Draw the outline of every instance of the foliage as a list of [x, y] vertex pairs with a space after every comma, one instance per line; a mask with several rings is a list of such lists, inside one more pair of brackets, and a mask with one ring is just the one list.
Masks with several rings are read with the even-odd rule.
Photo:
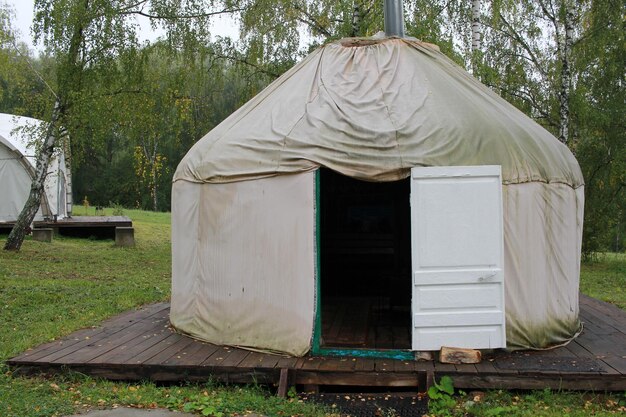
[[442, 416], [451, 415], [451, 411], [456, 406], [456, 401], [453, 397], [454, 393], [454, 388], [452, 379], [448, 376], [443, 376], [438, 383], [434, 381], [432, 386], [428, 389], [429, 405], [429, 409], [433, 414]]
[[[604, 416], [614, 415], [626, 411], [621, 401], [621, 393], [611, 394], [570, 392], [559, 392], [547, 389], [525, 392], [490, 391], [483, 397], [469, 395], [459, 406], [458, 410], [464, 410], [465, 414], [489, 417], [567, 417]], [[460, 413], [456, 415], [464, 415]]]
[[[180, 160], [195, 142], [314, 47], [344, 36], [369, 36], [383, 29], [382, 0], [333, 1], [321, 0], [225, 0], [213, 2], [168, 0], [115, 1], [93, 0], [36, 1], [35, 35], [49, 48], [36, 59], [22, 46], [13, 48], [10, 9], [1, 12], [0, 79], [0, 111], [46, 118], [52, 107], [53, 98], [46, 83], [56, 91], [65, 91], [68, 104], [64, 119], [72, 140], [74, 191], [79, 198], [87, 194], [96, 206], [115, 200], [124, 206], [168, 210], [170, 205], [171, 178]], [[439, 45], [445, 54], [473, 71], [474, 75], [557, 136], [567, 132], [567, 143], [579, 160], [585, 179], [585, 217], [583, 250], [586, 256], [596, 251], [623, 251], [626, 246], [626, 136], [623, 117], [626, 100], [623, 4], [616, 0], [568, 0], [480, 1], [481, 48], [471, 51], [471, 2], [456, 0], [420, 0], [405, 3], [406, 34]], [[240, 23], [240, 40], [210, 37], [211, 20], [226, 13]], [[150, 44], [138, 42], [135, 15], [149, 15], [154, 26], [164, 30], [164, 37]], [[67, 60], [74, 29], [84, 28], [77, 59]], [[44, 76], [38, 79], [31, 67]]]
[[626, 248], [626, 124], [624, 117], [626, 98], [626, 26], [623, 3], [612, 1], [594, 1], [584, 17], [585, 35], [578, 46], [575, 65], [579, 70], [572, 107], [576, 132], [579, 138], [574, 150], [581, 164], [586, 183], [585, 194], [585, 215], [583, 251], [587, 256], [595, 251], [607, 251], [623, 252]]
[[446, 408], [436, 403], [434, 408], [429, 404], [429, 417], [463, 417], [470, 416], [493, 417], [572, 417], [609, 416], [621, 414], [626, 411], [626, 394], [622, 393], [607, 394], [603, 393], [568, 392], [559, 392], [548, 389], [519, 392], [496, 390], [484, 392], [476, 391], [452, 397], [451, 401]]

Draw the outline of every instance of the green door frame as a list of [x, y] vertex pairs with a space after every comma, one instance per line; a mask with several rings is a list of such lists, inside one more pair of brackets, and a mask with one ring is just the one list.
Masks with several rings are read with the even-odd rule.
[[315, 174], [315, 258], [316, 266], [315, 271], [316, 297], [315, 316], [312, 346], [311, 351], [313, 355], [329, 356], [352, 357], [380, 358], [404, 360], [414, 360], [415, 356], [414, 352], [410, 350], [389, 350], [337, 348], [325, 348], [321, 347], [322, 316], [321, 309], [321, 213], [321, 200], [320, 185], [321, 187], [320, 169], [318, 169]]

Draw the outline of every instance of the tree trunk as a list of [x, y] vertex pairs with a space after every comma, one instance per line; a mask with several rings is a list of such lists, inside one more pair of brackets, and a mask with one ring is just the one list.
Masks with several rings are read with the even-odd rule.
[[472, 73], [476, 76], [478, 69], [478, 55], [480, 50], [481, 44], [480, 17], [481, 0], [472, 0], [472, 27], [471, 25], [472, 32]]
[[571, 81], [571, 51], [573, 43], [574, 27], [573, 29], [574, 11], [574, 6], [570, 1], [565, 1], [565, 16], [564, 20], [565, 34], [562, 45], [561, 56], [562, 65], [561, 72], [561, 83], [559, 95], [559, 140], [567, 144], [569, 137], [569, 129], [570, 113], [569, 104]]
[[360, 5], [358, 1], [358, 0], [354, 2], [352, 20], [351, 37], [356, 37], [360, 36], [361, 15], [360, 10]]
[[36, 214], [40, 207], [42, 195], [50, 161], [52, 157], [57, 137], [57, 127], [59, 122], [60, 112], [60, 102], [57, 98], [53, 111], [51, 120], [46, 129], [46, 134], [44, 143], [38, 153], [35, 175], [32, 181], [30, 192], [28, 199], [8, 237], [3, 250], [19, 250]]
[[67, 173], [66, 180], [66, 209], [68, 217], [72, 217], [73, 204], [72, 183], [72, 173], [71, 168], [72, 162], [70, 137], [69, 136], [66, 128], [61, 126], [60, 131], [60, 135], [62, 140], [65, 163], [66, 173]]
[[158, 211], [157, 186], [157, 176], [156, 167], [155, 163], [153, 163], [152, 170], [152, 178], [153, 184], [152, 191], [153, 207], [153, 211], [156, 212]]

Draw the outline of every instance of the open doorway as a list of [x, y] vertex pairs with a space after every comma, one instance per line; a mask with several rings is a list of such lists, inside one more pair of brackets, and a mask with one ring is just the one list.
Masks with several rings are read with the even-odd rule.
[[337, 173], [323, 167], [320, 171], [320, 202], [320, 242], [321, 338], [322, 347], [338, 348], [389, 349], [411, 349], [411, 274], [410, 179], [380, 183], [360, 181]]

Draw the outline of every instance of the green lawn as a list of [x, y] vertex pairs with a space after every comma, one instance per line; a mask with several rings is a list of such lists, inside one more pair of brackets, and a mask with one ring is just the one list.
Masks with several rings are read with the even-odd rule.
[[606, 254], [599, 254], [594, 261], [583, 264], [581, 270], [580, 289], [583, 293], [595, 298], [615, 305], [626, 310], [626, 254], [604, 253]]
[[[108, 317], [143, 304], [168, 300], [170, 292], [170, 214], [125, 210], [124, 214], [132, 218], [135, 228], [136, 248], [117, 248], [112, 242], [58, 237], [50, 244], [26, 240], [20, 253], [10, 253], [0, 250], [0, 362], [12, 357], [28, 348], [63, 336], [79, 328], [96, 325]], [[0, 417], [64, 416], [83, 409], [130, 405], [137, 407], [167, 407], [172, 409], [201, 411], [218, 416], [241, 415], [251, 411], [272, 416], [326, 416], [324, 409], [300, 402], [294, 398], [282, 400], [257, 387], [225, 387], [217, 384], [189, 385], [162, 387], [149, 383], [131, 384], [94, 380], [77, 374], [32, 378], [14, 377], [6, 367], [0, 364]], [[626, 412], [626, 394], [561, 393], [546, 391], [519, 393], [491, 391], [477, 403], [471, 394], [454, 396], [454, 407], [439, 410], [437, 415], [514, 416], [607, 416]], [[585, 293], [626, 308], [626, 255], [601, 255], [597, 262], [582, 266], [581, 288]], [[4, 244], [5, 236], [0, 238], [0, 245]], [[113, 214], [109, 208], [105, 214]]]

